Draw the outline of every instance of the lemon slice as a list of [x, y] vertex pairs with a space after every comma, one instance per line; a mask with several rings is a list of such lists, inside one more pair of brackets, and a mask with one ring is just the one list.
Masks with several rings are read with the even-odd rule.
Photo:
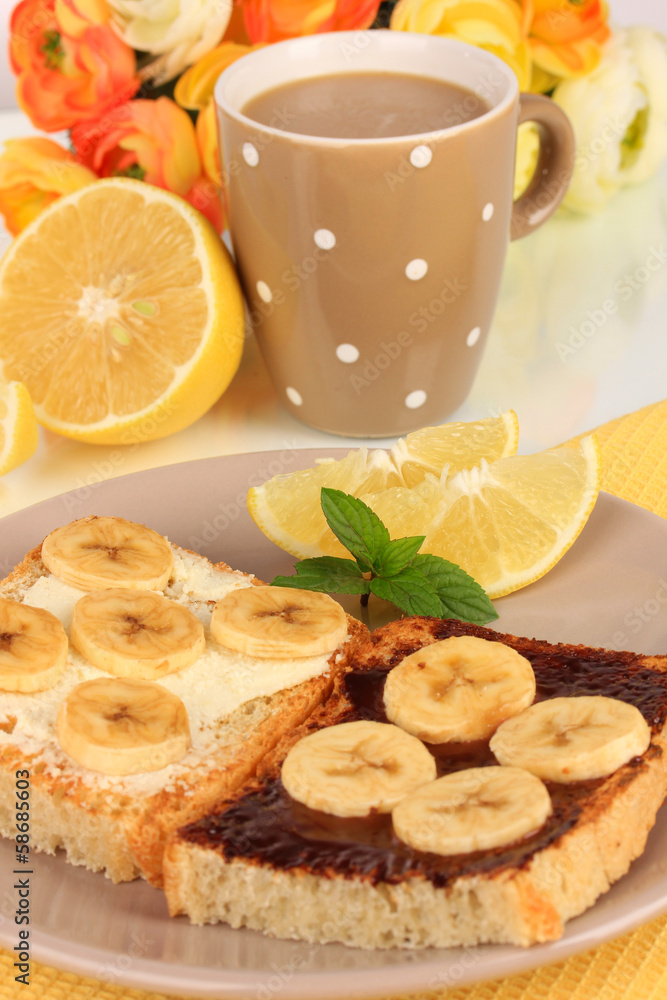
[[0, 358], [5, 378], [23, 380], [30, 393], [38, 421], [53, 430], [79, 440], [101, 443], [127, 443], [158, 438], [189, 425], [211, 407], [231, 381], [240, 361], [243, 339], [243, 300], [232, 261], [215, 230], [200, 213], [174, 194], [127, 177], [102, 180], [54, 202], [15, 239], [0, 263]]
[[479, 463], [483, 457], [489, 460], [516, 452], [518, 440], [518, 419], [511, 410], [496, 417], [465, 423], [451, 423], [419, 430], [398, 441], [389, 452], [362, 448], [351, 452], [342, 460], [320, 460], [315, 468], [277, 476], [261, 486], [250, 489], [247, 502], [249, 512], [265, 535], [288, 552], [300, 558], [324, 555], [336, 555], [349, 558], [349, 554], [330, 531], [321, 509], [320, 492], [323, 486], [339, 489], [354, 496], [418, 483], [431, 473], [452, 473]]
[[589, 434], [575, 447], [565, 446], [526, 456], [509, 456], [492, 463], [482, 462], [479, 468], [462, 471], [444, 484], [430, 474], [414, 489], [394, 488], [361, 497], [382, 518], [392, 538], [422, 534], [426, 536], [421, 551], [435, 554], [458, 564], [477, 580], [492, 599], [512, 592], [540, 578], [562, 557], [580, 533], [592, 510], [599, 492], [601, 475], [599, 446], [594, 436]]
[[466, 423], [454, 422], [434, 427], [423, 428], [408, 434], [405, 439], [400, 439], [392, 448], [390, 454], [406, 485], [413, 488], [429, 473], [439, 477], [446, 466], [448, 477], [477, 465], [484, 459], [489, 462], [516, 453], [519, 439], [519, 427], [517, 415], [512, 409], [497, 416]]
[[21, 382], [0, 383], [0, 476], [19, 466], [33, 455], [38, 445], [38, 427], [29, 393], [25, 385]]
[[299, 559], [326, 554], [350, 557], [349, 553], [338, 541], [329, 528], [321, 508], [321, 487], [330, 487], [355, 495], [384, 489], [401, 483], [401, 479], [387, 452], [379, 449], [369, 451], [365, 447], [351, 452], [341, 460], [322, 460], [313, 468], [276, 476], [260, 486], [251, 488], [248, 493], [247, 508], [256, 523], [269, 539]]

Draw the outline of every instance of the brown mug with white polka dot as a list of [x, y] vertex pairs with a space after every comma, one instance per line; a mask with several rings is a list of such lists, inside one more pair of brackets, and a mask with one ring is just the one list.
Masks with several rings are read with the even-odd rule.
[[[346, 436], [390, 437], [445, 420], [468, 396], [490, 327], [509, 240], [528, 234], [549, 217], [566, 192], [574, 159], [573, 132], [565, 115], [549, 98], [519, 94], [516, 76], [506, 64], [488, 52], [451, 39], [385, 30], [320, 34], [286, 41], [253, 52], [223, 71], [215, 90], [229, 229], [254, 331], [281, 401], [296, 417], [317, 428]], [[407, 88], [406, 74], [461, 88], [460, 107], [473, 110], [425, 130], [418, 105], [398, 134], [362, 138], [328, 133], [329, 117], [318, 134], [300, 134], [296, 115], [284, 112], [281, 95], [292, 81], [303, 81], [302, 92], [349, 73], [357, 76], [346, 84], [363, 90], [371, 72]], [[534, 177], [524, 196], [512, 203], [517, 124], [529, 120], [538, 123], [540, 151]], [[267, 123], [252, 118], [252, 109], [265, 93], [274, 113]]]

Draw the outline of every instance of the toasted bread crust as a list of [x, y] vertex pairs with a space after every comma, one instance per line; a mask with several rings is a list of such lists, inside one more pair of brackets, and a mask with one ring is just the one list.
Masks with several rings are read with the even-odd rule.
[[[472, 626], [417, 617], [390, 623], [355, 648], [350, 668], [355, 674], [389, 668], [413, 651], [450, 634], [472, 634], [504, 643], [531, 657], [552, 657], [556, 665], [582, 661], [599, 668], [600, 693], [615, 696], [613, 663], [655, 678], [660, 710], [652, 713], [652, 741], [648, 752], [586, 789], [575, 821], [562, 833], [509, 862], [501, 861], [482, 870], [463, 864], [453, 876], [439, 883], [422, 872], [387, 881], [369, 871], [318, 867], [306, 862], [284, 866], [239, 845], [235, 837], [233, 850], [225, 841], [224, 824], [216, 831], [215, 816], [190, 826], [172, 838], [165, 852], [165, 889], [171, 914], [187, 913], [196, 924], [224, 920], [234, 926], [246, 926], [279, 936], [318, 942], [337, 941], [362, 947], [458, 946], [492, 942], [526, 945], [557, 939], [562, 934], [564, 922], [585, 910], [627, 871], [632, 860], [640, 855], [667, 789], [667, 657], [641, 656], [520, 638]], [[225, 805], [229, 809], [278, 780], [280, 765], [290, 746], [313, 728], [354, 718], [345, 678], [340, 678], [329, 701], [298, 730], [286, 735], [264, 762], [260, 774]]]
[[[162, 857], [165, 840], [176, 828], [201, 816], [249, 779], [282, 736], [300, 725], [330, 694], [335, 680], [347, 665], [347, 646], [332, 655], [328, 672], [273, 695], [252, 700], [221, 722], [215, 762], [202, 771], [193, 766], [170, 787], [152, 795], [138, 797], [82, 782], [74, 771], [55, 773], [40, 761], [40, 752], [28, 755], [18, 746], [6, 743], [0, 747], [0, 835], [14, 836], [16, 770], [30, 770], [31, 821], [31, 844], [33, 849], [53, 853], [58, 848], [65, 849], [69, 862], [104, 872], [115, 882], [130, 880], [142, 874], [154, 886], [162, 885]], [[23, 591], [47, 572], [41, 560], [41, 545], [32, 550], [0, 584], [0, 596], [19, 600]], [[359, 621], [349, 618], [349, 648], [365, 640], [368, 631]], [[214, 567], [222, 573], [233, 572], [223, 561]], [[12, 719], [2, 728], [11, 734]]]

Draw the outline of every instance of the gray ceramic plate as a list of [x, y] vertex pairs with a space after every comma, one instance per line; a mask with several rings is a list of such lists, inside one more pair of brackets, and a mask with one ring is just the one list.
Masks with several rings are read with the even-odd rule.
[[[409, 991], [440, 988], [508, 975], [582, 951], [667, 911], [667, 812], [663, 808], [644, 854], [621, 881], [589, 911], [568, 924], [561, 941], [528, 949], [489, 945], [473, 949], [368, 952], [337, 945], [318, 946], [270, 939], [249, 930], [235, 931], [225, 926], [192, 927], [185, 918], [169, 919], [163, 895], [140, 881], [114, 886], [102, 876], [68, 865], [62, 856], [33, 855], [31, 943], [34, 958], [54, 966], [114, 983], [177, 995], [286, 1000], [290, 998], [387, 996]], [[202, 460], [129, 475], [48, 500], [0, 521], [0, 551], [5, 573], [58, 524], [92, 513], [119, 515], [148, 524], [176, 542], [270, 581], [277, 572], [291, 572], [294, 560], [264, 538], [245, 510], [246, 489], [275, 474], [309, 466], [321, 455], [343, 456], [344, 449], [258, 453]], [[499, 630], [551, 640], [631, 649], [647, 653], [667, 653], [667, 522], [624, 501], [602, 494], [586, 527], [572, 549], [542, 581], [497, 602]], [[11, 949], [18, 941], [13, 919], [13, 845], [0, 842], [1, 897], [0, 942]], [[370, 625], [388, 619], [389, 608], [376, 606]], [[349, 609], [358, 610], [357, 599], [350, 599]]]

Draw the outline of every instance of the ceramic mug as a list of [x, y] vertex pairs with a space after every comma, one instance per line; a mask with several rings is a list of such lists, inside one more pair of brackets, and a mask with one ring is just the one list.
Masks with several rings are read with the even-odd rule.
[[[574, 158], [574, 139], [568, 119], [550, 99], [520, 93], [512, 70], [493, 54], [451, 39], [385, 30], [320, 34], [281, 42], [253, 52], [224, 70], [215, 89], [227, 215], [234, 251], [255, 332], [269, 372], [285, 407], [308, 425], [337, 434], [362, 437], [390, 437], [442, 421], [462, 404], [470, 390], [490, 327], [509, 241], [533, 231], [554, 211], [567, 189]], [[341, 139], [299, 134], [254, 121], [242, 112], [249, 100], [284, 83], [323, 75], [374, 71], [399, 72], [445, 80], [474, 94], [485, 110], [476, 118], [433, 132], [388, 138]], [[513, 205], [513, 186], [517, 125], [527, 119], [538, 124], [541, 151], [534, 178], [525, 194]]]

